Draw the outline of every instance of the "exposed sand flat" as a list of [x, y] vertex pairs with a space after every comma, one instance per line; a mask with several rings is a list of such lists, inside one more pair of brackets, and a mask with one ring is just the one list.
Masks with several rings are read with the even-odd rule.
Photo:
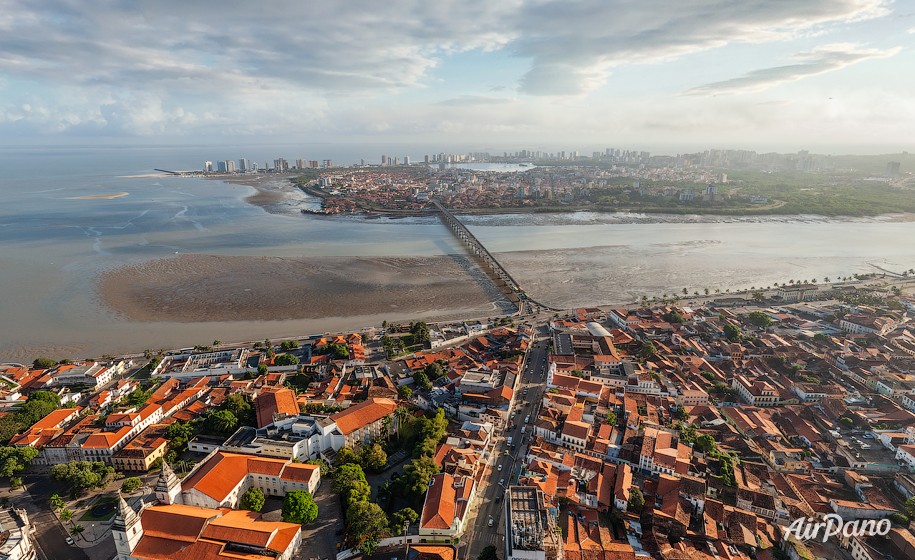
[[130, 195], [128, 192], [119, 192], [121, 193], [106, 194], [92, 195], [88, 195], [75, 197], [71, 197], [65, 198], [68, 200], [80, 200], [103, 199], [114, 199]]
[[145, 174], [125, 175], [119, 176], [116, 178], [157, 178], [173, 176], [174, 175], [163, 173], [149, 173]]
[[181, 255], [116, 269], [102, 274], [99, 280], [99, 294], [103, 303], [120, 315], [135, 321], [203, 322], [301, 319], [374, 315], [388, 312], [421, 313], [441, 310], [441, 316], [453, 316], [456, 311], [479, 317], [497, 313], [496, 305], [505, 305], [502, 296], [468, 257], [458, 256], [383, 258], [345, 257], [294, 258], [198, 255]]

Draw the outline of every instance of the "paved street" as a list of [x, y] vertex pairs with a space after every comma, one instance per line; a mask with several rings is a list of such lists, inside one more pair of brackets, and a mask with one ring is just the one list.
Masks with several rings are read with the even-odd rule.
[[[471, 519], [460, 544], [459, 557], [464, 560], [475, 559], [486, 545], [495, 545], [498, 551], [502, 551], [504, 535], [503, 503], [500, 497], [505, 493], [505, 487], [517, 481], [526, 455], [527, 445], [524, 431], [532, 427], [546, 388], [545, 380], [549, 340], [543, 336], [549, 331], [543, 325], [535, 330], [533, 343], [528, 353], [522, 375], [517, 382], [515, 398], [510, 421], [515, 425], [500, 436], [493, 449], [493, 458], [481, 485]], [[525, 423], [525, 417], [531, 415], [531, 423]], [[494, 520], [493, 527], [488, 526], [490, 517]], [[514, 448], [507, 443], [510, 436]]]

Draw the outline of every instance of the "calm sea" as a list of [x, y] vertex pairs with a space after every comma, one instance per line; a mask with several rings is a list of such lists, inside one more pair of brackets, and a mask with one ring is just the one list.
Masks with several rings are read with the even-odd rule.
[[[429, 256], [462, 251], [445, 228], [432, 218], [395, 219], [325, 218], [302, 215], [292, 206], [287, 214], [272, 214], [243, 201], [254, 189], [201, 179], [145, 176], [161, 169], [199, 169], [205, 160], [248, 158], [261, 163], [278, 158], [330, 159], [343, 164], [380, 159], [381, 152], [421, 159], [422, 151], [400, 147], [303, 145], [258, 147], [0, 148], [0, 361], [29, 359], [40, 353], [74, 357], [188, 345], [216, 339], [240, 340], [363, 326], [381, 318], [367, 317], [345, 320], [177, 324], [127, 322], [99, 305], [94, 281], [99, 272], [114, 267], [182, 253], [290, 256], [316, 255]], [[646, 295], [707, 287], [725, 290], [781, 281], [875, 271], [874, 265], [897, 271], [915, 267], [915, 223], [878, 219], [849, 222], [812, 218], [654, 223], [655, 217], [580, 213], [568, 215], [504, 215], [467, 218], [476, 235], [494, 252], [502, 252], [509, 268], [533, 295], [564, 305], [618, 303]], [[79, 198], [129, 193], [118, 198]]]

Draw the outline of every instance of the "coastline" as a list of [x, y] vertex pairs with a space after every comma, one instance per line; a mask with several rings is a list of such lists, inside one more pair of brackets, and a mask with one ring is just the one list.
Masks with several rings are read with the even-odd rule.
[[[671, 212], [664, 209], [608, 209], [583, 206], [577, 207], [534, 208], [491, 208], [454, 210], [455, 215], [468, 217], [472, 222], [498, 218], [502, 216], [523, 216], [545, 222], [575, 223], [571, 216], [586, 214], [600, 217], [592, 221], [623, 224], [702, 223], [811, 221], [840, 223], [849, 222], [915, 222], [915, 213], [891, 213], [856, 216], [835, 216], [816, 214], [775, 213], [766, 211], [734, 213], [730, 214], [711, 209], [706, 212], [696, 212], [695, 208], [687, 212]], [[305, 214], [317, 217], [344, 217], [370, 220], [382, 218], [393, 219], [434, 217], [433, 211], [375, 209], [349, 213], [329, 214], [295, 206], [302, 201], [300, 193], [313, 198], [321, 198], [315, 189], [305, 189], [295, 184], [293, 180], [299, 174], [287, 173], [246, 176], [209, 175], [202, 178], [253, 188], [255, 192], [244, 198], [245, 202], [263, 209], [269, 213], [286, 214]]]

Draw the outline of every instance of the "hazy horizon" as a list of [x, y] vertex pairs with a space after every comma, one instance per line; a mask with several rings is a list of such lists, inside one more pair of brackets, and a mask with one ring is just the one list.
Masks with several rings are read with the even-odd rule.
[[535, 149], [590, 151], [611, 147], [671, 154], [717, 148], [786, 152], [802, 150], [835, 155], [897, 153], [914, 149], [910, 131], [915, 128], [914, 75], [915, 13], [905, 12], [903, 3], [884, 0], [819, 0], [788, 2], [706, 0], [675, 6], [663, 1], [530, 1], [426, 4], [396, 0], [383, 6], [361, 1], [325, 5], [282, 2], [251, 10], [242, 2], [159, 2], [141, 5], [115, 0], [89, 5], [61, 0], [14, 0], [0, 19], [0, 146], [307, 143], [458, 146], [477, 151]]

